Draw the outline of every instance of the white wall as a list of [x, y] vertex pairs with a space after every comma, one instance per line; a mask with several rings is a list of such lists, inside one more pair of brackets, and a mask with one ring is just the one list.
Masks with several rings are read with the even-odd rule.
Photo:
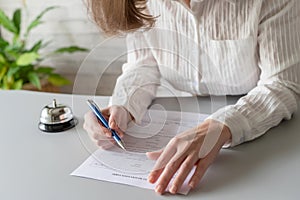
[[[25, 20], [24, 26], [30, 21], [46, 7], [56, 5], [60, 8], [51, 11], [44, 16], [45, 23], [35, 29], [31, 36], [30, 41], [32, 43], [42, 38], [46, 40], [52, 40], [48, 50], [52, 50], [62, 46], [77, 45], [85, 47], [93, 50], [87, 58], [87, 53], [80, 53], [69, 55], [64, 55], [53, 58], [46, 63], [56, 67], [58, 72], [62, 74], [74, 82], [74, 84], [63, 88], [62, 91], [67, 93], [86, 94], [111, 95], [115, 84], [116, 79], [121, 73], [121, 66], [126, 60], [126, 47], [124, 38], [106, 38], [100, 32], [95, 24], [89, 19], [86, 8], [84, 4], [84, 0], [0, 0], [0, 7], [6, 11], [11, 16], [15, 8], [24, 7], [24, 1], [27, 6], [23, 13]], [[177, 91], [173, 88], [171, 91], [167, 91], [160, 87], [157, 96], [171, 96], [175, 94], [179, 96], [189, 96], [189, 94]], [[172, 88], [169, 84], [163, 81], [167, 88]], [[87, 59], [83, 62], [86, 57]]]
[[[76, 79], [81, 81], [76, 83], [75, 93], [88, 94], [95, 93], [105, 95], [110, 95], [114, 86], [116, 77], [121, 73], [121, 65], [126, 60], [125, 56], [120, 56], [126, 51], [124, 38], [117, 38], [108, 40], [100, 32], [96, 26], [88, 17], [86, 8], [82, 0], [0, 0], [0, 7], [6, 11], [11, 17], [14, 9], [19, 8], [24, 8], [24, 1], [28, 7], [23, 10], [23, 15], [24, 25], [27, 24], [46, 7], [56, 5], [60, 7], [51, 11], [43, 17], [45, 23], [40, 26], [32, 32], [30, 39], [31, 44], [40, 39], [44, 39], [47, 41], [52, 41], [49, 46], [48, 50], [52, 50], [62, 46], [77, 45], [92, 49], [98, 47], [93, 51], [93, 55], [89, 56], [83, 66], [84, 70], [80, 68], [81, 63], [86, 57], [88, 53], [78, 53], [70, 55], [66, 54], [59, 56], [53, 57], [45, 63], [56, 67], [58, 72], [73, 80], [78, 75]], [[73, 92], [73, 85], [63, 88], [63, 92]], [[107, 66], [108, 62], [117, 57], [111, 65]], [[103, 70], [104, 74], [98, 83], [99, 76]], [[80, 71], [79, 76], [76, 72]]]

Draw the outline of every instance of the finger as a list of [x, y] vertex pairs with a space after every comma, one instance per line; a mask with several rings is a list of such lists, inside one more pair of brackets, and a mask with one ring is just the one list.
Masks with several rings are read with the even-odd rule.
[[100, 139], [106, 136], [106, 137], [110, 137], [111, 134], [109, 130], [102, 126], [102, 124], [101, 124], [97, 121], [96, 123], [90, 124], [89, 123], [89, 128], [95, 137], [95, 139], [98, 138]]
[[170, 189], [170, 191], [172, 194], [176, 194], [181, 187], [188, 175], [193, 168], [195, 163], [196, 163], [199, 158], [195, 155], [187, 157], [181, 165], [178, 171], [178, 173], [175, 178]]
[[109, 108], [106, 108], [102, 110], [101, 111], [102, 115], [104, 116], [106, 120], [109, 120], [110, 112], [110, 108], [112, 107], [107, 107]]
[[112, 106], [111, 109], [111, 113], [110, 115], [114, 120], [118, 128], [118, 131], [122, 131], [124, 133], [127, 129], [128, 124], [132, 119], [131, 115], [130, 114], [125, 107], [121, 106]]
[[97, 134], [107, 135], [105, 136], [110, 137], [111, 137], [111, 134], [109, 130], [102, 126], [102, 124], [93, 113], [91, 110], [84, 115], [84, 118], [85, 120], [83, 126], [85, 130], [87, 130], [88, 133], [92, 134], [92, 138], [94, 138], [98, 137]]
[[196, 169], [192, 177], [189, 182], [189, 186], [194, 189], [198, 184], [204, 175], [207, 170], [207, 169], [209, 165], [204, 158], [203, 160], [199, 160], [198, 165], [197, 163]]
[[163, 172], [164, 168], [172, 157], [176, 152], [176, 149], [172, 147], [168, 147], [168, 145], [166, 148], [159, 157], [153, 169], [150, 174], [149, 173], [148, 179], [150, 183], [155, 183], [158, 179], [162, 172]]
[[120, 137], [123, 137], [124, 134], [123, 133], [119, 128], [115, 120], [112, 116], [110, 116], [109, 123], [110, 128], [116, 131]]
[[151, 152], [146, 152], [147, 157], [151, 160], [157, 160], [159, 158], [163, 151], [163, 149], [160, 150]]
[[85, 122], [83, 125], [83, 127], [87, 132], [91, 139], [96, 140], [100, 140], [105, 138], [105, 137], [100, 125], [96, 123], [97, 124], [90, 124]]
[[170, 142], [163, 151], [161, 155], [159, 157], [153, 169], [156, 170], [164, 168], [166, 166], [176, 153], [177, 151], [177, 146], [175, 145], [171, 142]]
[[128, 124], [130, 120], [131, 122], [131, 117], [128, 111], [123, 107], [117, 106], [119, 107], [114, 106], [112, 109], [112, 114], [110, 115], [114, 116], [115, 121], [117, 124], [119, 129], [123, 131], [125, 131], [127, 128], [127, 124]]
[[[119, 126], [120, 121], [117, 120], [118, 116], [121, 116], [122, 114], [121, 110], [120, 112], [118, 108], [119, 107], [113, 106], [110, 109], [110, 116], [108, 122], [109, 125], [111, 129], [115, 130], [120, 137], [124, 137], [122, 136], [124, 135]], [[119, 120], [127, 120], [122, 118]]]
[[166, 167], [164, 168], [162, 173], [161, 174], [159, 178], [159, 180], [155, 189], [156, 192], [160, 194], [161, 194], [165, 191], [174, 175], [176, 173], [182, 162], [182, 161], [186, 158], [182, 157], [181, 158], [173, 162], [168, 163]]
[[101, 130], [96, 132], [94, 129], [91, 135], [92, 139], [96, 140], [97, 141], [105, 141], [109, 139], [107, 136], [102, 133], [98, 133], [102, 131], [103, 130], [99, 129]]
[[85, 123], [92, 121], [96, 122], [97, 120], [96, 116], [94, 115], [92, 111], [88, 111], [84, 116]]
[[101, 134], [104, 134], [106, 137], [111, 138], [112, 136], [112, 134], [110, 130], [109, 130], [105, 127], [101, 125], [100, 126], [101, 130]]
[[91, 111], [87, 112], [84, 116], [84, 120], [83, 127], [86, 131], [90, 132], [92, 125], [92, 124], [96, 124], [98, 123], [96, 118], [95, 120], [95, 116], [93, 116], [93, 113]]
[[102, 149], [106, 150], [114, 146], [114, 143], [110, 140], [98, 140], [97, 143], [98, 146]]
[[163, 169], [156, 170], [151, 172], [148, 176], [148, 181], [152, 184], [154, 184], [156, 182], [160, 175], [163, 171], [165, 169], [161, 168]]
[[[92, 132], [91, 136], [90, 134], [88, 135], [90, 135], [92, 139], [97, 145], [98, 146], [104, 149], [108, 149], [104, 147], [108, 145], [106, 144], [110, 144], [107, 146], [111, 146], [111, 139], [105, 136], [103, 133], [99, 133], [99, 131], [96, 132]], [[95, 131], [95, 130], [96, 129], [92, 130]], [[103, 130], [100, 131], [101, 132]]]

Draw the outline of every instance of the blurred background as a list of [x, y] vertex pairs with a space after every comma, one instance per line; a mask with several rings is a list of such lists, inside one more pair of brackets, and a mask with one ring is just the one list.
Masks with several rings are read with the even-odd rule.
[[[71, 84], [61, 87], [60, 91], [64, 93], [95, 95], [111, 95], [117, 78], [122, 72], [121, 68], [126, 59], [126, 45], [124, 36], [109, 38], [105, 37], [93, 22], [88, 13], [84, 0], [65, 0], [63, 1], [57, 0], [0, 0], [0, 8], [6, 13], [9, 18], [12, 18], [14, 11], [18, 8], [22, 8], [22, 20], [21, 27], [26, 28], [34, 18], [45, 9], [51, 6], [58, 6], [58, 8], [48, 11], [42, 18], [42, 24], [33, 29], [28, 40], [28, 46], [31, 46], [41, 39], [45, 41], [51, 41], [45, 50], [50, 52], [58, 48], [73, 45], [75, 45], [89, 49], [91, 52], [83, 52], [72, 54], [66, 54], [56, 55], [47, 60], [43, 64], [56, 68], [56, 72], [60, 74], [71, 81]], [[168, 82], [162, 80], [163, 87], [158, 88], [157, 96], [192, 96], [189, 94], [175, 90]], [[7, 31], [1, 27], [1, 35], [6, 39], [12, 36]]]
[[[83, 67], [94, 68], [103, 68], [104, 73], [99, 82], [96, 90], [96, 94], [103, 95], [111, 95], [112, 91], [114, 87], [116, 78], [121, 74], [121, 65], [126, 61], [126, 56], [118, 57], [126, 51], [125, 38], [117, 38], [109, 39], [109, 42], [105, 42], [108, 38], [103, 36], [100, 31], [88, 16], [86, 7], [83, 0], [22, 0], [0, 0], [0, 7], [10, 18], [16, 8], [22, 8], [22, 26], [25, 26], [44, 9], [50, 6], [58, 6], [58, 8], [50, 11], [41, 19], [45, 22], [33, 30], [29, 38], [29, 44], [33, 44], [38, 40], [43, 39], [50, 42], [47, 48], [47, 52], [65, 46], [76, 45], [87, 48], [91, 50], [96, 49], [92, 53], [99, 56], [90, 56], [84, 63]], [[88, 54], [84, 53], [66, 54], [54, 56], [45, 63], [56, 68], [56, 71], [73, 82], [81, 64]], [[93, 70], [84, 70], [80, 72], [80, 84], [76, 84], [76, 93], [84, 94], [89, 92], [85, 89], [90, 85], [94, 87], [95, 83], [99, 79], [95, 74]], [[68, 93], [73, 93], [73, 84], [61, 87], [61, 92]], [[5, 37], [9, 37], [8, 33], [2, 27], [1, 34]], [[116, 56], [119, 58], [107, 66], [111, 58]]]

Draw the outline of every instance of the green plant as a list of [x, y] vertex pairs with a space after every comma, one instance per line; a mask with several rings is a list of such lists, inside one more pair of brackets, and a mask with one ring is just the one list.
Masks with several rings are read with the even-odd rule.
[[53, 55], [65, 53], [72, 53], [80, 51], [87, 51], [87, 49], [76, 46], [63, 47], [44, 55], [39, 52], [49, 44], [41, 39], [28, 48], [28, 37], [31, 31], [42, 23], [42, 17], [49, 11], [58, 7], [49, 7], [44, 10], [23, 30], [21, 30], [21, 18], [22, 20], [21, 9], [17, 9], [15, 10], [11, 19], [6, 15], [4, 11], [0, 8], [0, 23], [1, 27], [5, 28], [11, 36], [11, 41], [7, 40], [0, 35], [0, 89], [21, 89], [24, 84], [30, 83], [39, 89], [41, 89], [41, 80], [45, 79], [49, 82], [56, 86], [62, 86], [70, 83], [70, 81], [58, 74], [54, 72], [54, 68], [49, 66], [44, 66], [40, 63]]

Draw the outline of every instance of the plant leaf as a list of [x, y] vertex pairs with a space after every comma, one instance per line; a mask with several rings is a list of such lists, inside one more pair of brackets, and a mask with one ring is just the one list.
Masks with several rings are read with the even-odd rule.
[[21, 9], [17, 9], [17, 11], [16, 9], [13, 15], [13, 22], [17, 30], [17, 34], [19, 35], [20, 31], [21, 17]]
[[55, 86], [61, 86], [70, 84], [71, 82], [67, 79], [58, 74], [51, 74], [50, 76], [49, 74], [48, 81]]
[[7, 67], [5, 66], [1, 68], [0, 71], [0, 81], [3, 79], [7, 71]]
[[14, 35], [13, 39], [13, 43], [12, 45], [13, 49], [17, 51], [18, 52], [22, 52], [24, 47], [24, 42], [20, 40], [19, 35], [15, 34], [17, 35]]
[[14, 49], [13, 48], [12, 46], [8, 46], [5, 50], [5, 54], [9, 61], [10, 60], [16, 60], [17, 58], [20, 54], [19, 52]]
[[42, 42], [44, 41], [40, 40], [39, 41], [35, 43], [31, 49], [30, 48], [29, 52], [38, 52], [38, 51], [42, 46]]
[[32, 84], [40, 90], [41, 89], [41, 85], [40, 80], [38, 74], [34, 72], [30, 72], [28, 75], [28, 78], [31, 84]]
[[28, 26], [27, 30], [27, 34], [34, 28], [43, 23], [43, 21], [35, 21], [31, 22], [32, 23]]
[[3, 49], [10, 44], [0, 36], [0, 48]]
[[35, 73], [42, 74], [52, 74], [52, 73], [54, 69], [55, 68], [49, 67], [40, 67], [35, 70], [37, 72]]
[[31, 22], [27, 28], [27, 34], [34, 28], [42, 23], [41, 19], [44, 15], [45, 14], [49, 11], [54, 9], [58, 7], [56, 6], [52, 6], [50, 7], [49, 7], [45, 9]]
[[16, 34], [18, 33], [17, 29], [14, 24], [14, 22], [10, 20], [4, 12], [4, 11], [0, 9], [0, 23], [4, 28], [13, 33]]
[[5, 57], [1, 54], [0, 55], [0, 63], [5, 63], [6, 61]]
[[15, 76], [20, 79], [22, 79], [24, 83], [28, 83], [29, 82], [28, 75], [30, 72], [34, 72], [34, 66], [32, 65], [26, 65], [28, 66], [24, 66], [20, 67], [20, 69], [16, 75]]
[[16, 81], [13, 85], [13, 89], [18, 90], [22, 89], [23, 84], [23, 80], [19, 79], [21, 80]]
[[11, 89], [9, 85], [10, 85], [8, 80], [7, 77], [4, 77], [3, 80], [2, 89], [7, 90]]
[[20, 70], [20, 66], [13, 66], [9, 67], [9, 69], [7, 73], [7, 77], [11, 77], [12, 76], [17, 72]]
[[16, 64], [20, 66], [25, 66], [30, 64], [37, 60], [40, 56], [38, 56], [40, 55], [34, 52], [29, 52], [31, 53], [25, 53], [23, 54], [17, 59]]
[[71, 47], [66, 47], [60, 48], [54, 51], [53, 53], [69, 53], [80, 52], [84, 52], [88, 51], [88, 49], [79, 47], [77, 46], [69, 46]]

